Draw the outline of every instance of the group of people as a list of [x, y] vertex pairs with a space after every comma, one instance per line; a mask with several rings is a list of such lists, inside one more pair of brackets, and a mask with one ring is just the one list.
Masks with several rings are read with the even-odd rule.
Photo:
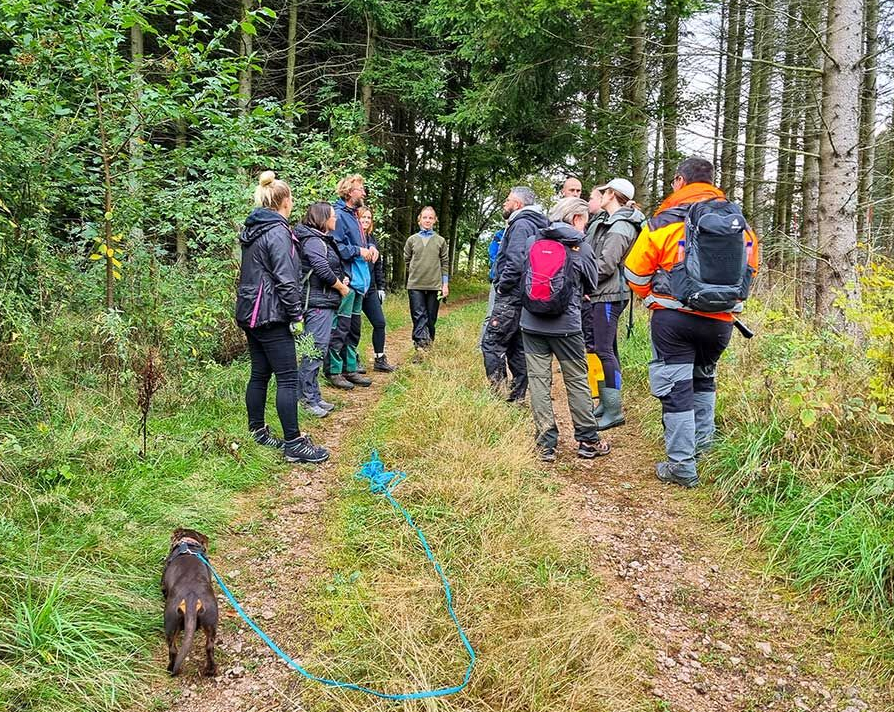
[[528, 186], [513, 187], [502, 205], [506, 226], [492, 244], [491, 293], [481, 341], [485, 372], [493, 390], [512, 402], [522, 402], [528, 389], [541, 459], [555, 461], [559, 435], [551, 398], [553, 356], [558, 360], [567, 395], [579, 458], [591, 458], [609, 454], [611, 448], [599, 433], [625, 423], [621, 402], [621, 370], [617, 344], [618, 322], [634, 291], [651, 311], [652, 360], [649, 366], [650, 390], [661, 401], [666, 459], [655, 466], [658, 479], [690, 488], [698, 484], [696, 459], [714, 440], [715, 366], [730, 340], [735, 313], [740, 312], [759, 264], [757, 238], [736, 206], [713, 183], [713, 164], [696, 156], [683, 161], [677, 169], [669, 195], [648, 222], [636, 203], [633, 183], [622, 177], [593, 188], [587, 202], [581, 198], [582, 184], [572, 177], [564, 182], [558, 202], [546, 213]]
[[[695, 459], [712, 443], [714, 434], [715, 370], [758, 267], [758, 240], [740, 212], [713, 183], [713, 164], [695, 156], [680, 163], [668, 196], [648, 222], [636, 203], [633, 183], [620, 177], [593, 188], [586, 202], [578, 179], [566, 179], [556, 204], [545, 212], [528, 186], [512, 187], [503, 204], [504, 227], [491, 245], [491, 290], [480, 345], [491, 389], [511, 402], [523, 402], [528, 390], [541, 459], [555, 461], [559, 435], [551, 398], [554, 357], [558, 360], [568, 399], [579, 458], [609, 455], [611, 448], [599, 433], [626, 423], [621, 401], [622, 380], [617, 335], [620, 318], [635, 292], [650, 310], [653, 359], [648, 367], [651, 392], [661, 401], [667, 459], [656, 466], [658, 479], [688, 487], [698, 484]], [[335, 407], [323, 398], [319, 386], [320, 369], [332, 386], [346, 390], [371, 385], [358, 354], [363, 313], [373, 326], [374, 371], [394, 371], [385, 354], [384, 274], [362, 176], [352, 174], [338, 183], [336, 203], [314, 202], [296, 228], [289, 223], [293, 205], [289, 186], [266, 170], [255, 191], [255, 205], [241, 234], [242, 262], [235, 317], [246, 334], [252, 365], [246, 394], [249, 428], [258, 443], [282, 449], [288, 462], [322, 462], [330, 454], [298, 430], [298, 402], [313, 416], [324, 417]], [[438, 215], [428, 205], [418, 214], [419, 231], [406, 239], [404, 250], [414, 346], [426, 350], [434, 342], [439, 303], [449, 295], [449, 262], [447, 241], [434, 231]], [[284, 438], [274, 437], [264, 418], [267, 387], [273, 373], [277, 381], [276, 404]], [[297, 359], [294, 338], [301, 333], [311, 335], [315, 353]]]
[[[316, 202], [310, 205], [300, 223], [292, 227], [293, 196], [289, 184], [277, 178], [272, 170], [261, 173], [254, 194], [254, 205], [240, 236], [242, 259], [236, 303], [236, 322], [245, 331], [252, 368], [245, 395], [249, 429], [257, 443], [282, 450], [288, 462], [315, 463], [325, 461], [330, 454], [298, 429], [298, 406], [315, 417], [324, 418], [336, 407], [322, 397], [319, 382], [321, 369], [329, 385], [347, 391], [372, 385], [358, 353], [363, 313], [372, 325], [373, 371], [389, 373], [395, 370], [385, 354], [385, 281], [380, 252], [374, 234], [374, 216], [365, 202], [366, 193], [363, 176], [356, 174], [345, 177], [337, 186], [338, 199], [334, 203]], [[420, 231], [407, 239], [405, 249], [414, 344], [420, 349], [428, 349], [433, 342], [440, 300], [449, 295], [448, 250], [445, 239], [433, 231], [438, 218], [433, 208], [427, 205], [418, 216]], [[274, 436], [264, 418], [269, 380], [276, 374], [276, 407], [284, 437]], [[313, 343], [313, 353], [298, 360], [294, 338], [306, 334]]]

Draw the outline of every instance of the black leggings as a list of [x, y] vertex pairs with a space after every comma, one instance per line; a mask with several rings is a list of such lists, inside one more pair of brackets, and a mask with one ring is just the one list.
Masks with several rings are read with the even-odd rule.
[[592, 352], [596, 353], [602, 365], [606, 387], [621, 390], [621, 375], [619, 354], [617, 342], [617, 333], [619, 319], [627, 303], [625, 300], [620, 302], [598, 302], [592, 304], [589, 312], [592, 332]]
[[[372, 340], [373, 350], [376, 355], [385, 353], [385, 336], [386, 322], [382, 307], [377, 291], [370, 289], [364, 297], [362, 304], [362, 311], [366, 316], [372, 327]], [[349, 343], [357, 347], [360, 341], [361, 321], [359, 315], [352, 319]]]
[[295, 344], [294, 339], [286, 324], [279, 323], [253, 329], [245, 329], [251, 361], [251, 373], [245, 396], [249, 427], [253, 431], [265, 426], [265, 408], [268, 384], [272, 374], [276, 374], [276, 407], [285, 440], [293, 440], [299, 436], [297, 408], [298, 398], [298, 370]]

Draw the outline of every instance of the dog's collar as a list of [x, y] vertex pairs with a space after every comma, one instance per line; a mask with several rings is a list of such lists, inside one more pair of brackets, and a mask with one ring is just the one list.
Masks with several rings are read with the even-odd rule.
[[191, 538], [185, 537], [179, 541], [178, 545], [171, 551], [168, 558], [168, 562], [182, 555], [191, 554], [202, 554], [203, 557], [207, 557], [205, 548], [197, 541]]

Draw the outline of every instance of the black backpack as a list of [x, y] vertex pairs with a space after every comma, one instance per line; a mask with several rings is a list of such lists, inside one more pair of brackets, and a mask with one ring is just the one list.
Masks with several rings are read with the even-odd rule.
[[739, 205], [723, 200], [711, 200], [692, 204], [689, 208], [685, 221], [685, 238], [683, 259], [670, 270], [670, 294], [688, 308], [707, 313], [728, 312], [748, 297], [754, 272], [748, 262], [750, 248], [746, 247], [745, 232], [748, 227]]

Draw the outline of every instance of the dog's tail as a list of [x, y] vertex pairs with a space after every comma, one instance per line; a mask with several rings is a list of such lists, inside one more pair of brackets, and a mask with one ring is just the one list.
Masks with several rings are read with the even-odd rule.
[[192, 647], [197, 625], [198, 614], [203, 608], [203, 603], [195, 594], [189, 593], [178, 605], [178, 610], [184, 617], [183, 637], [180, 649], [175, 659], [171, 674], [175, 677], [179, 672]]

